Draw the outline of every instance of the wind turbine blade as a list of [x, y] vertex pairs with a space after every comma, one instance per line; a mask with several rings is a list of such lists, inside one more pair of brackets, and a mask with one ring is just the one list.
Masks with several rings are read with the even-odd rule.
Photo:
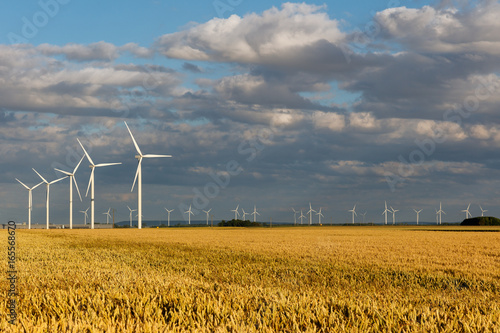
[[151, 154], [147, 154], [142, 157], [147, 158], [159, 158], [168, 157], [172, 157], [172, 155], [163, 155]]
[[32, 191], [33, 190], [44, 183], [43, 181], [38, 184], [32, 187]]
[[95, 165], [95, 167], [102, 167], [106, 166], [119, 165], [123, 163], [120, 162], [118, 163], [103, 163]]
[[137, 152], [138, 152], [138, 154], [142, 156], [142, 153], [132, 133], [128, 126], [128, 124], [124, 121], [125, 124], [128, 130], [133, 142]]
[[87, 186], [86, 196], [88, 196], [88, 194], [92, 181], [95, 168], [92, 168], [91, 174], [89, 179], [88, 188]]
[[131, 189], [131, 193], [133, 191], [138, 175], [141, 165], [142, 161], [142, 155], [139, 159], [137, 168], [134, 179], [133, 184]]
[[73, 174], [75, 174], [78, 168], [83, 160], [85, 156], [86, 155], [83, 155], [79, 162], [76, 166], [73, 171]]
[[94, 163], [87, 152], [78, 138], [77, 139], [77, 140], [82, 148], [87, 158], [92, 165], [94, 165]]
[[68, 176], [66, 176], [61, 178], [60, 178], [53, 181], [49, 183], [50, 185], [60, 181], [66, 178], [68, 178]]
[[30, 188], [19, 180], [20, 179], [15, 178], [17, 181], [27, 189], [30, 190]]
[[72, 175], [72, 174], [66, 171], [61, 170], [56, 168], [53, 169], [57, 171], [58, 171], [64, 174], [69, 176]]
[[76, 179], [76, 178], [73, 174], [73, 181], [77, 190], [78, 196], [79, 194], [80, 201], [82, 201], [82, 199], [78, 186]]
[[38, 176], [47, 184], [49, 183], [46, 179], [41, 176], [34, 168], [32, 168], [35, 172], [35, 174], [36, 172]]

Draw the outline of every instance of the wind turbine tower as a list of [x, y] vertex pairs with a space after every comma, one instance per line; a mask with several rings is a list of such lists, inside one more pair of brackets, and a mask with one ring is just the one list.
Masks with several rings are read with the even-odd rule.
[[353, 209], [347, 211], [352, 212], [352, 224], [356, 223], [355, 222], [355, 214], [357, 217], [357, 214], [355, 210], [356, 206], [356, 203], [353, 208]]
[[168, 215], [168, 227], [170, 227], [170, 213], [175, 209], [169, 210], [167, 208], [163, 208], [167, 211]]
[[443, 214], [447, 215], [446, 214], [442, 209], [442, 205], [440, 201], [440, 207], [439, 211], [436, 212], [436, 213], [439, 217], [438, 224], [442, 224], [442, 214]]
[[141, 168], [143, 158], [155, 158], [172, 157], [171, 155], [167, 155], [147, 154], [143, 155], [133, 135], [126, 122], [124, 122], [129, 132], [135, 147], [138, 154], [134, 157], [138, 159], [138, 165], [131, 191], [132, 192], [135, 185], [136, 179], [138, 182], [138, 229], [142, 229], [142, 166]]
[[105, 216], [106, 214], [106, 222], [107, 220], [106, 224], [109, 224], [109, 218], [110, 218], [112, 217], [110, 213], [111, 208], [109, 208], [108, 211], [103, 213]]
[[382, 214], [383, 216], [385, 213], [385, 225], [387, 225], [388, 220], [387, 213], [391, 211], [387, 208], [387, 203], [385, 200], [385, 209]]
[[319, 212], [316, 213], [317, 216], [318, 214], [319, 221], [319, 225], [322, 225], [321, 221], [321, 217], [325, 217], [324, 216], [322, 213], [322, 209], [320, 206]]
[[135, 210], [131, 209], [128, 205], [127, 207], [129, 210], [129, 214], [130, 228], [132, 228], [132, 222], [133, 212], [138, 210], [134, 209]]
[[210, 209], [207, 211], [204, 210], [202, 211], [206, 213], [206, 225], [210, 224], [209, 223], [209, 214], [212, 209], [213, 208]]
[[44, 178], [33, 168], [33, 169], [41, 179], [45, 182], [46, 186], [46, 229], [49, 229], [49, 225], [50, 221], [49, 217], [50, 201], [50, 185], [54, 184], [55, 183], [68, 177], [68, 176], [63, 177], [49, 182]]
[[22, 185], [29, 191], [28, 194], [28, 229], [31, 229], [31, 223], [32, 205], [32, 190], [44, 183], [43, 181], [36, 185], [31, 188], [30, 188], [19, 180], [19, 179], [16, 178], [17, 181]]
[[191, 209], [191, 204], [189, 207], [189, 210], [184, 213], [187, 213], [188, 215], [188, 223], [190, 226], [191, 216], [191, 215], [195, 215], [194, 214]]
[[235, 213], [235, 217], [234, 220], [238, 220], [237, 219], [239, 215], [238, 208], [239, 210], [239, 203], [236, 208], [234, 210], [230, 210]]
[[489, 210], [483, 210], [481, 206], [482, 205], [479, 205], [481, 212], [481, 216], [484, 216], [484, 213], [488, 211]]
[[257, 212], [256, 208], [256, 205], [254, 205], [254, 209], [253, 213], [250, 214], [254, 216], [254, 218], [253, 222], [256, 222], [256, 215], [261, 215]]
[[417, 216], [417, 220], [416, 218], [417, 226], [419, 223], [419, 214], [423, 209], [418, 210], [418, 212], [416, 209], [412, 209], [416, 212]]
[[468, 218], [473, 216], [471, 215], [469, 210], [470, 206], [470, 202], [466, 210], [462, 210], [462, 212], [465, 212], [465, 217], [466, 215], [465, 219], [469, 219]]
[[85, 211], [79, 211], [84, 214], [84, 225], [86, 225], [86, 220], [87, 222], [88, 215], [87, 213], [90, 208], [89, 206]]
[[70, 213], [70, 220], [69, 218], [70, 225], [70, 229], [74, 228], [73, 227], [73, 183], [74, 183], [78, 193], [81, 202], [82, 200], [81, 195], [79, 191], [79, 190], [75, 176], [75, 174], [78, 168], [85, 157], [85, 155], [84, 154], [74, 169], [72, 173], [58, 169], [55, 168], [55, 170], [60, 172], [70, 177], [70, 184], [69, 182], [70, 189], [69, 193]]
[[316, 211], [312, 209], [311, 203], [309, 203], [310, 208], [308, 212], [306, 213], [309, 214], [309, 225], [312, 225], [312, 213], [315, 212], [316, 212]]
[[395, 210], [391, 205], [390, 209], [391, 207], [391, 211], [393, 215], [393, 226], [395, 223], [395, 213], [399, 211], [400, 210]]
[[303, 224], [303, 220], [305, 217], [303, 214], [303, 210], [301, 209], [300, 213], [301, 213], [299, 217], [300, 221], [301, 226]]

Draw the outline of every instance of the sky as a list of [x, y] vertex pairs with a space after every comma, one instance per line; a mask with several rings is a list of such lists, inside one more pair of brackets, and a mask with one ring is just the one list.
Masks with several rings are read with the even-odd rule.
[[[188, 219], [184, 212], [191, 204], [197, 221], [205, 218], [204, 210], [212, 209], [214, 220], [230, 219], [237, 204], [248, 213], [256, 206], [262, 221], [293, 221], [293, 210], [322, 209], [324, 222], [344, 223], [352, 221], [350, 210], [356, 204], [357, 222], [383, 222], [384, 201], [396, 210], [396, 221], [416, 221], [415, 209], [422, 209], [420, 221], [434, 222], [441, 201], [444, 209], [443, 222], [460, 222], [469, 203], [471, 215], [480, 216], [480, 204], [488, 215], [499, 216], [500, 81], [500, 5], [498, 1], [418, 1], [296, 2], [229, 0], [176, 2], [166, 1], [108, 1], [42, 0], [0, 3], [0, 219], [27, 222], [28, 192], [14, 178], [31, 187], [41, 181], [32, 168], [50, 180], [63, 176], [53, 168], [71, 171], [84, 154], [76, 139], [80, 139], [95, 163], [118, 162], [122, 165], [99, 168], [95, 171], [96, 222], [103, 222], [108, 208], [116, 209], [116, 221], [129, 220], [128, 206], [137, 209], [137, 189], [131, 190], [137, 165], [135, 148], [123, 121], [128, 124], [144, 154], [169, 154], [173, 157], [143, 160], [143, 220], [167, 220], [165, 208], [173, 209], [171, 220]], [[51, 223], [68, 223], [69, 180], [50, 186]], [[74, 222], [81, 223], [90, 199], [85, 196], [90, 174], [89, 162], [85, 159], [75, 174], [83, 200], [74, 192]], [[33, 191], [33, 223], [45, 224], [45, 189], [43, 185]]]

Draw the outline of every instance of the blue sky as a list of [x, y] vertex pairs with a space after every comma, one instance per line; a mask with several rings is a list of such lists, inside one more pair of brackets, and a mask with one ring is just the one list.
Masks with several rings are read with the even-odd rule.
[[[164, 219], [164, 206], [175, 207], [172, 219], [184, 218], [179, 212], [191, 203], [200, 211], [212, 207], [216, 219], [231, 218], [230, 210], [239, 203], [247, 212], [256, 203], [264, 219], [291, 221], [291, 207], [305, 209], [311, 202], [315, 208], [323, 207], [326, 220], [350, 222], [349, 210], [355, 203], [361, 212], [367, 211], [366, 220], [380, 222], [385, 199], [398, 211], [398, 220], [414, 220], [413, 208], [424, 208], [420, 220], [435, 221], [434, 210], [442, 200], [448, 221], [459, 221], [469, 201], [474, 215], [479, 214], [479, 203], [495, 216], [498, 192], [500, 129], [498, 111], [500, 40], [495, 33], [500, 6], [497, 1], [457, 2], [396, 1], [320, 2], [286, 3], [278, 1], [194, 1], [177, 3], [162, 1], [131, 1], [113, 2], [54, 0], [0, 3], [0, 118], [2, 165], [1, 216], [6, 219], [26, 220], [26, 193], [13, 178], [32, 184], [38, 182], [32, 167], [51, 178], [58, 177], [52, 167], [73, 168], [81, 152], [75, 137], [85, 140], [97, 162], [121, 161], [123, 166], [96, 172], [96, 218], [109, 207], [117, 208], [119, 221], [128, 219], [127, 205], [135, 208], [137, 197], [130, 189], [135, 170], [134, 150], [123, 121], [127, 121], [145, 152], [174, 155], [167, 161], [148, 160], [144, 165], [144, 219]], [[67, 183], [52, 189], [51, 214], [55, 223], [63, 223], [67, 218]], [[227, 177], [226, 165], [235, 160], [243, 170], [211, 196], [199, 199], [217, 177]], [[34, 220], [44, 223], [44, 190], [34, 191]], [[85, 166], [77, 176], [81, 191], [85, 192], [90, 171]], [[88, 207], [88, 198], [75, 206], [75, 219], [81, 218], [77, 212]], [[11, 45], [15, 37], [27, 44]]]

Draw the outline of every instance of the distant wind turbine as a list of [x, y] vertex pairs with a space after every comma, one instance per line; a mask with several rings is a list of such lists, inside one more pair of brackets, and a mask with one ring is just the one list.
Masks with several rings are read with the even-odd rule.
[[31, 188], [30, 188], [19, 180], [20, 179], [14, 178], [29, 191], [28, 194], [28, 229], [31, 229], [31, 223], [32, 205], [32, 190], [44, 183], [43, 181], [36, 185]]
[[142, 166], [141, 168], [143, 158], [153, 158], [172, 157], [171, 155], [167, 155], [147, 154], [143, 155], [133, 135], [126, 122], [124, 122], [129, 132], [135, 147], [138, 154], [134, 157], [138, 159], [138, 165], [131, 191], [132, 192], [135, 185], [136, 179], [138, 182], [138, 229], [142, 229]]
[[110, 213], [111, 208], [109, 208], [108, 211], [103, 213], [105, 216], [106, 214], [106, 222], [107, 220], [106, 224], [109, 224], [109, 218], [110, 218], [112, 217]]
[[488, 211], [489, 210], [483, 210], [481, 206], [482, 205], [479, 205], [481, 212], [481, 216], [484, 216], [484, 213]]
[[400, 210], [395, 210], [391, 205], [390, 209], [391, 207], [391, 211], [393, 215], [393, 226], [395, 223], [395, 213], [399, 211]]
[[83, 200], [82, 199], [75, 176], [75, 174], [78, 168], [85, 157], [85, 155], [83, 155], [78, 163], [74, 169], [72, 173], [55, 168], [55, 170], [60, 172], [70, 177], [70, 181], [69, 183], [70, 189], [69, 193], [70, 213], [70, 220], [69, 218], [70, 225], [70, 229], [74, 228], [73, 227], [73, 183], [74, 183], [78, 193], [81, 202]]
[[87, 222], [88, 215], [87, 213], [90, 208], [89, 206], [85, 211], [79, 211], [84, 214], [84, 225], [86, 225], [86, 220]]
[[138, 210], [134, 209], [131, 209], [128, 205], [127, 208], [129, 209], [129, 213], [130, 227], [132, 227], [132, 222], [133, 212]]
[[306, 213], [309, 214], [309, 225], [312, 225], [312, 213], [315, 212], [316, 212], [316, 211], [312, 209], [311, 203], [309, 203], [310, 208], [308, 212]]
[[242, 207], [242, 220], [245, 221], [245, 217], [247, 214]]
[[357, 214], [355, 210], [356, 206], [356, 203], [353, 208], [353, 209], [347, 211], [352, 212], [352, 224], [356, 223], [355, 222], [355, 216], [354, 218], [355, 214], [357, 217]]
[[367, 213], [366, 210], [364, 213], [361, 213], [359, 214], [363, 216], [363, 223], [365, 223], [365, 217]]
[[206, 213], [206, 225], [210, 224], [209, 223], [209, 214], [212, 209], [213, 208], [210, 209], [207, 211], [204, 210], [202, 211]]
[[87, 152], [78, 138], [77, 139], [87, 158], [90, 163], [91, 173], [87, 189], [86, 196], [88, 195], [89, 189], [90, 187], [91, 189], [91, 229], [94, 229], [94, 219], [95, 213], [94, 198], [94, 176], [95, 168], [100, 167], [116, 165], [122, 164], [120, 163], [108, 163], [94, 164], [94, 163]]
[[252, 222], [256, 222], [256, 215], [261, 215], [257, 212], [256, 208], [256, 205], [254, 205], [254, 209], [253, 213], [250, 214], [254, 216], [254, 221]]
[[388, 221], [387, 214], [389, 212], [391, 211], [387, 208], [387, 203], [385, 200], [385, 209], [382, 214], [383, 216], [385, 213], [385, 224], [386, 226]]
[[442, 209], [442, 205], [440, 201], [440, 207], [439, 211], [436, 211], [436, 213], [439, 217], [439, 221], [438, 224], [442, 224], [442, 214], [443, 214], [447, 215], [446, 214]]
[[423, 209], [418, 210], [418, 212], [416, 209], [412, 209], [416, 212], [417, 216], [417, 220], [416, 221], [418, 226], [419, 222], [419, 214]]
[[234, 210], [230, 210], [235, 213], [235, 218], [233, 219], [237, 220], [239, 215], [238, 208], [239, 210], [239, 203], [236, 208]]
[[50, 195], [50, 185], [51, 185], [64, 179], [68, 177], [68, 176], [63, 177], [49, 182], [44, 178], [33, 168], [33, 169], [37, 174], [43, 181], [46, 185], [46, 229], [49, 229], [49, 225], [50, 221], [49, 217]]
[[188, 215], [188, 223], [190, 226], [191, 216], [191, 215], [195, 215], [194, 214], [191, 209], [191, 204], [189, 207], [189, 210], [184, 213], [187, 213]]
[[167, 208], [163, 208], [167, 211], [168, 215], [168, 227], [170, 227], [170, 213], [175, 209], [169, 210]]
[[462, 212], [465, 212], [465, 217], [466, 215], [465, 219], [469, 219], [468, 218], [473, 216], [471, 215], [469, 210], [470, 206], [470, 202], [466, 210], [462, 210]]
[[300, 221], [301, 221], [300, 224], [302, 225], [303, 224], [303, 220], [305, 217], [303, 214], [303, 210], [301, 209], [300, 213], [301, 213], [299, 217]]
[[318, 214], [319, 221], [319, 225], [323, 225], [321, 223], [321, 217], [325, 217], [324, 216], [322, 213], [322, 209], [320, 206], [319, 212], [316, 213], [317, 216]]
[[295, 226], [297, 221], [296, 216], [298, 212], [292, 207], [292, 211], [294, 212], [294, 224]]

